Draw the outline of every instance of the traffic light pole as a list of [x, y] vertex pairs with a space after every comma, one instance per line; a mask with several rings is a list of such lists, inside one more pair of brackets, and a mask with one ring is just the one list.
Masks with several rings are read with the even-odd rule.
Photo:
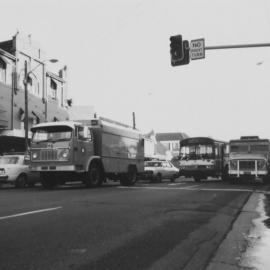
[[213, 46], [205, 46], [205, 50], [212, 50], [223, 49], [227, 49], [244, 48], [261, 47], [270, 47], [270, 43], [259, 43], [255, 44], [247, 44], [233, 45], [229, 45]]

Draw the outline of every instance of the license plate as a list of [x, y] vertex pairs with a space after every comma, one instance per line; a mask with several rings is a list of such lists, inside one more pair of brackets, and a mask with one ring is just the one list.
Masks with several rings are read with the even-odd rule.
[[252, 173], [249, 171], [245, 171], [244, 174], [246, 175], [250, 175]]

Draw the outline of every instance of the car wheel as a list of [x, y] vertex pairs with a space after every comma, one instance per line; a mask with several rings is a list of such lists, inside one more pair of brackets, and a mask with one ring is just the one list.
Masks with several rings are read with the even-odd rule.
[[35, 186], [35, 182], [31, 182], [26, 185], [29, 187], [34, 187]]
[[162, 175], [159, 173], [158, 173], [156, 178], [156, 182], [159, 183], [163, 182], [162, 181]]
[[22, 188], [26, 186], [27, 182], [27, 176], [24, 174], [20, 174], [17, 178], [15, 182], [15, 187], [18, 188]]
[[197, 175], [198, 176], [194, 176], [195, 183], [196, 182], [201, 182], [201, 177]]

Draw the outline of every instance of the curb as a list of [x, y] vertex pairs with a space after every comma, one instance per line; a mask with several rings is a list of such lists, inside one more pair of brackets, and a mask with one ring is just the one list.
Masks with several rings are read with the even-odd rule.
[[233, 224], [231, 229], [217, 250], [215, 255], [210, 261], [205, 270], [230, 270], [249, 269], [251, 268], [246, 268], [240, 265], [241, 261], [242, 254], [246, 251], [248, 244], [248, 236], [250, 231], [253, 226], [252, 220], [258, 217], [259, 213], [256, 211], [259, 201], [261, 194], [259, 193], [252, 193], [247, 202], [242, 209], [239, 215]]

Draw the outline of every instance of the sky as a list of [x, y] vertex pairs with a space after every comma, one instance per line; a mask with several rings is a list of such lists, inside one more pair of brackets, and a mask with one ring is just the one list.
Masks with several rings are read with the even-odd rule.
[[73, 104], [94, 106], [97, 115], [102, 116], [132, 125], [132, 111], [136, 116], [136, 127], [146, 133], [153, 129], [156, 132], [184, 132], [190, 136], [208, 136], [221, 140], [236, 139], [243, 135], [258, 135], [265, 138], [270, 138], [270, 122], [268, 117], [270, 113], [270, 47], [222, 50], [206, 50], [205, 59], [194, 60], [185, 66], [172, 67], [170, 63], [170, 36], [181, 34], [184, 40], [204, 38], [206, 46], [260, 43], [270, 43], [270, 0], [155, 0], [16, 0], [0, 0], [1, 8], [1, 21], [6, 23], [1, 27], [0, 41], [9, 40], [18, 31], [31, 35], [33, 39], [39, 42], [49, 58], [57, 58], [59, 69], [66, 64], [68, 69], [68, 85], [69, 97], [73, 99]]

